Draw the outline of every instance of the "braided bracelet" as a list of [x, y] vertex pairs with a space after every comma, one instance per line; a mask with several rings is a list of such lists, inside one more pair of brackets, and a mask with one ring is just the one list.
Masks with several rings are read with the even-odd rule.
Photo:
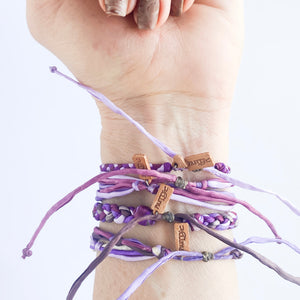
[[[125, 169], [134, 169], [136, 168], [134, 164], [133, 163], [129, 163], [117, 164], [108, 163], [106, 164], [101, 164], [100, 167], [101, 172], [107, 172]], [[172, 167], [172, 164], [168, 162], [164, 162], [166, 163], [159, 164], [155, 164], [149, 163], [149, 165], [151, 170], [155, 170], [161, 172], [171, 172], [172, 170], [176, 171], [180, 169], [181, 170], [183, 170], [183, 168], [177, 168], [176, 165]], [[219, 171], [227, 174], [231, 172], [231, 168], [225, 164], [221, 162], [214, 164], [214, 168]]]
[[[110, 223], [113, 222], [117, 224], [127, 224], [133, 219], [144, 216], [148, 215], [153, 214], [151, 207], [141, 205], [136, 207], [122, 205], [112, 204], [104, 203], [106, 204], [99, 203], [95, 203], [93, 210], [93, 216], [97, 221]], [[195, 213], [190, 215], [193, 219], [202, 224], [210, 228], [217, 230], [225, 230], [232, 229], [237, 227], [238, 221], [237, 215], [234, 211], [230, 211], [225, 214], [216, 213], [204, 214]], [[163, 216], [165, 216], [164, 220], [169, 222], [174, 220], [177, 222], [186, 222], [186, 220], [176, 214], [174, 215], [168, 212]], [[146, 222], [140, 222], [139, 224], [144, 226], [153, 225], [157, 222], [154, 220], [150, 220]], [[188, 222], [190, 226], [191, 230], [195, 230], [194, 226]]]

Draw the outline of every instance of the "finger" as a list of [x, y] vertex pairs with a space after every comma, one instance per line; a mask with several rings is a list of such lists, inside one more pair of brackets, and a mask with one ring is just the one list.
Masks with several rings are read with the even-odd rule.
[[166, 22], [170, 13], [171, 0], [138, 0], [137, 5], [134, 11], [134, 18], [137, 25], [139, 29], [153, 29], [160, 26]]
[[104, 12], [108, 15], [112, 15], [125, 17], [127, 15], [131, 13], [134, 9], [136, 5], [137, 0], [99, 0], [99, 3]]
[[194, 1], [195, 0], [171, 0], [171, 8], [170, 15], [173, 16], [177, 17], [181, 16], [181, 14], [185, 12], [193, 5]]

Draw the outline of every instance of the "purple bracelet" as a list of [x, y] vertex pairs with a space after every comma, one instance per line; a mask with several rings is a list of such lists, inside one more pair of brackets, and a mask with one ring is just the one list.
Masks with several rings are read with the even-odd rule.
[[[121, 238], [118, 242], [112, 249], [109, 256], [117, 258], [128, 261], [136, 261], [149, 259], [156, 258], [160, 259], [173, 252], [173, 251], [167, 248], [160, 245], [153, 247], [146, 245], [138, 240], [134, 239]], [[178, 260], [185, 261], [190, 261], [201, 260], [207, 263], [209, 260], [228, 259], [239, 259], [242, 257], [242, 253], [236, 249], [231, 249], [227, 251], [228, 247], [221, 250], [214, 254], [210, 252], [204, 251], [197, 256], [192, 257], [188, 256], [177, 256], [173, 258]], [[104, 249], [115, 235], [109, 232], [102, 230], [97, 227], [95, 227], [91, 237], [90, 248], [93, 250], [102, 252]]]
[[[248, 253], [266, 266], [272, 269], [276, 272], [283, 278], [300, 286], [300, 277], [296, 277], [284, 271], [277, 265], [259, 253], [245, 246], [246, 245], [252, 243], [265, 243], [274, 242], [287, 245], [300, 255], [300, 249], [287, 241], [280, 239], [251, 238], [242, 243], [238, 243], [227, 238], [217, 233], [213, 230], [196, 221], [188, 215], [184, 214], [177, 214], [179, 215], [207, 233], [230, 246], [220, 251], [223, 255], [235, 249]], [[133, 228], [140, 222], [151, 220], [162, 220], [164, 215], [158, 214], [155, 215], [148, 215], [132, 220], [121, 229], [117, 234], [113, 235], [109, 233], [106, 233], [106, 237], [109, 241], [104, 248], [101, 245], [101, 241], [97, 247], [102, 250], [100, 254], [92, 262], [88, 267], [73, 284], [68, 295], [67, 300], [72, 300], [78, 289], [87, 276], [92, 273], [95, 268], [109, 255], [116, 245], [118, 246], [122, 246], [121, 241], [123, 235]], [[195, 257], [199, 255], [199, 253], [183, 251], [170, 253], [163, 257], [156, 263], [143, 272], [140, 277], [137, 278], [138, 284], [133, 283], [129, 288], [130, 294], [144, 281], [139, 278], [147, 278], [153, 271], [161, 265], [176, 256], [188, 256]], [[129, 244], [133, 242], [137, 253], [140, 247], [143, 247], [143, 244], [136, 240], [129, 240]], [[146, 246], [145, 250], [150, 252], [149, 246]], [[118, 299], [128, 299], [122, 296]], [[96, 233], [103, 232], [99, 229]]]
[[[116, 164], [109, 163], [105, 164], [101, 164], [100, 167], [101, 172], [107, 172], [125, 169], [136, 169], [135, 165], [132, 163]], [[178, 170], [177, 166], [172, 166], [172, 164], [168, 162], [164, 162], [166, 163], [159, 164], [155, 164], [149, 163], [151, 170], [155, 170], [161, 172], [170, 172], [173, 170]], [[220, 162], [214, 165], [215, 169], [226, 174], [228, 174], [231, 172], [231, 168], [225, 164]]]
[[[121, 205], [105, 203], [95, 203], [93, 210], [93, 216], [97, 221], [110, 223], [113, 222], [119, 224], [127, 224], [133, 219], [144, 216], [152, 214], [152, 211], [150, 207], [141, 205], [136, 207]], [[203, 214], [195, 213], [190, 215], [193, 219], [202, 224], [210, 228], [217, 230], [226, 230], [236, 228], [238, 224], [237, 214], [232, 211], [223, 214], [217, 213]], [[178, 222], [188, 222], [182, 218], [172, 214], [174, 216], [167, 218], [163, 219], [169, 222], [173, 219]], [[153, 225], [157, 222], [154, 220], [144, 221], [138, 224], [145, 226]], [[192, 231], [196, 229], [189, 221], [188, 223]], [[171, 213], [167, 211], [166, 216], [167, 216]]]

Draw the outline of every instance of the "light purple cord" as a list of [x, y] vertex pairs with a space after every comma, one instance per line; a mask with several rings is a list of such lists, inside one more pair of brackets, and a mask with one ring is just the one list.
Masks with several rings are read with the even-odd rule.
[[84, 89], [93, 96], [104, 104], [110, 109], [114, 112], [124, 117], [130, 122], [137, 127], [137, 129], [145, 135], [157, 146], [165, 153], [170, 157], [173, 158], [176, 154], [176, 153], [152, 135], [141, 125], [136, 121], [129, 116], [129, 115], [119, 108], [107, 98], [102, 94], [85, 85], [58, 71], [56, 67], [54, 66], [50, 67], [51, 72], [61, 76], [74, 83], [80, 87]]
[[211, 172], [210, 173], [219, 177], [231, 183], [235, 186], [248, 190], [253, 191], [264, 193], [274, 196], [277, 198], [288, 207], [289, 207], [291, 211], [293, 211], [296, 215], [300, 216], [300, 210], [298, 209], [292, 204], [288, 201], [284, 199], [277, 194], [273, 192], [262, 189], [249, 184], [237, 179], [233, 178], [230, 176], [224, 173], [219, 171], [214, 168], [211, 167], [209, 168], [202, 169], [209, 172]]
[[194, 257], [195, 256], [199, 256], [199, 252], [178, 251], [175, 251], [162, 258], [143, 271], [140, 276], [138, 276], [126, 290], [117, 300], [124, 300], [129, 298], [132, 294], [155, 270], [169, 261], [176, 256], [190, 256]]
[[120, 170], [111, 172], [110, 174], [106, 173], [99, 174], [88, 181], [71, 192], [64, 197], [54, 205], [50, 208], [43, 218], [38, 227], [34, 233], [30, 241], [27, 245], [22, 252], [23, 253], [22, 258], [24, 259], [32, 255], [31, 249], [37, 237], [42, 229], [45, 225], [49, 218], [57, 211], [67, 204], [73, 199], [75, 195], [92, 185], [99, 181], [99, 180], [107, 178], [112, 175], [121, 175], [134, 174], [139, 175], [143, 174], [147, 176], [157, 176], [163, 178], [169, 178], [175, 175], [163, 174], [153, 170], [131, 169]]
[[[159, 260], [142, 272], [131, 284], [125, 291], [117, 300], [125, 300], [129, 298], [136, 290], [153, 272], [164, 264], [169, 261], [176, 256], [189, 256], [194, 257], [199, 256], [198, 252], [177, 251], [171, 253], [164, 257]], [[259, 244], [274, 243], [272, 242], [280, 243], [284, 243], [299, 254], [300, 254], [300, 249], [295, 245], [287, 241], [279, 239], [274, 239], [258, 237], [252, 237], [239, 244], [241, 245], [245, 245], [253, 243]], [[219, 257], [221, 257], [227, 253], [237, 248], [233, 247], [228, 247], [223, 249], [214, 255], [214, 261]]]

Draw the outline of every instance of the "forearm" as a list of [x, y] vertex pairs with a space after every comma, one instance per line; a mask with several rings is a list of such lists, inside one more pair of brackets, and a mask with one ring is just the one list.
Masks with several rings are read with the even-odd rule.
[[[228, 152], [228, 135], [229, 101], [220, 102], [217, 109], [213, 99], [206, 99], [189, 95], [165, 94], [144, 96], [138, 99], [130, 99], [114, 102], [148, 130], [152, 134], [178, 154], [184, 156], [205, 152], [210, 152], [215, 161], [227, 162]], [[222, 261], [205, 263], [201, 262], [184, 262], [172, 261], [154, 273], [134, 294], [132, 299], [191, 299], [196, 298], [208, 300], [217, 298], [222, 299], [238, 299], [237, 284], [235, 269], [233, 261]], [[102, 117], [101, 154], [103, 163], [115, 163], [132, 162], [132, 156], [136, 153], [145, 153], [151, 163], [171, 161], [169, 157], [159, 149], [131, 124], [120, 116], [114, 114], [101, 105], [99, 105]], [[107, 259], [96, 271], [94, 299], [116, 299], [139, 274], [154, 262], [125, 262], [114, 259]], [[158, 223], [148, 228], [140, 226], [129, 232], [128, 237], [140, 239], [147, 244], [154, 246], [160, 244], [174, 250], [173, 226], [165, 223]], [[192, 251], [206, 251], [215, 252], [223, 248], [224, 244], [202, 232], [191, 232], [190, 245]], [[117, 199], [119, 204], [141, 205], [141, 204], [150, 206], [154, 196], [140, 192], [121, 199]], [[171, 201], [167, 209], [174, 213], [201, 212], [208, 211], [197, 207], [178, 203]], [[102, 228], [115, 232], [119, 230], [119, 226], [112, 224], [101, 224]], [[193, 180], [198, 180], [207, 175], [202, 172], [192, 173]], [[228, 230], [224, 235], [231, 237], [232, 233]]]

